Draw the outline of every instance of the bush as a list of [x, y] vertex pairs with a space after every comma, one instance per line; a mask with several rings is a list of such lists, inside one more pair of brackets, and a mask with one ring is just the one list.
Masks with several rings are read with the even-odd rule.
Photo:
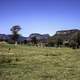
[[71, 47], [74, 49], [78, 48], [77, 47], [77, 43], [73, 40], [71, 40], [69, 44], [70, 44], [70, 48]]

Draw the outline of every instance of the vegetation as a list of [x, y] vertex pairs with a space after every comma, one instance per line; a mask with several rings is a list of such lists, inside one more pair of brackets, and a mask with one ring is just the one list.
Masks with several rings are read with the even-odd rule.
[[14, 26], [13, 25], [11, 29], [10, 29], [12, 32], [13, 33], [12, 40], [16, 43], [19, 36], [18, 32], [21, 30], [21, 27], [17, 25]]
[[[54, 44], [54, 47], [56, 45], [58, 47], [62, 47], [60, 46], [67, 47], [72, 47], [73, 49], [78, 48], [80, 48], [80, 30], [66, 30], [64, 31], [58, 31], [55, 35], [50, 38], [49, 38], [48, 42], [53, 44]], [[52, 43], [52, 42], [53, 42], [54, 43]]]
[[33, 45], [37, 45], [38, 43], [38, 41], [36, 37], [35, 36], [31, 38], [31, 41]]
[[22, 44], [36, 46], [41, 47], [39, 46], [48, 47], [69, 47], [70, 49], [70, 47], [74, 49], [79, 48], [80, 48], [80, 30], [76, 29], [68, 30], [57, 31], [55, 35], [51, 36], [50, 36], [47, 34], [43, 34], [43, 35], [36, 33], [31, 34], [29, 37], [25, 37], [18, 34], [20, 33], [18, 33], [21, 29], [21, 27], [17, 25], [13, 26], [12, 27], [10, 30], [11, 30], [13, 34], [11, 35], [0, 34], [0, 41], [4, 41], [9, 43], [12, 44], [12, 43], [15, 44]]
[[[12, 45], [4, 43], [5, 44], [0, 44], [0, 80], [80, 80], [80, 49], [75, 49], [75, 50], [68, 48], [44, 48], [32, 47], [24, 45], [22, 46], [18, 45], [14, 47], [14, 45]], [[11, 48], [11, 50], [8, 49]]]

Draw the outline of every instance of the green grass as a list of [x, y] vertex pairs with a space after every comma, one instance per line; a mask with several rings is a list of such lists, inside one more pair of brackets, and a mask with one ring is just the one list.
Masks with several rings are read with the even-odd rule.
[[[7, 44], [5, 45], [1, 45], [0, 48], [0, 80], [80, 80], [80, 50], [78, 49], [74, 50], [69, 48], [41, 48], [25, 46], [24, 45], [22, 46], [16, 46]], [[10, 46], [11, 48], [11, 49], [9, 52], [8, 49]]]

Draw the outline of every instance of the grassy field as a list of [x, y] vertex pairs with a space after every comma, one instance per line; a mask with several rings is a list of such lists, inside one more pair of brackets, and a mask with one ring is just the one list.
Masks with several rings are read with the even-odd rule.
[[[21, 46], [7, 45], [9, 44], [5, 45], [0, 44], [0, 80], [80, 80], [80, 49], [72, 50], [74, 49], [64, 48], [41, 48], [25, 46]], [[11, 49], [9, 52], [9, 47], [11, 47]]]

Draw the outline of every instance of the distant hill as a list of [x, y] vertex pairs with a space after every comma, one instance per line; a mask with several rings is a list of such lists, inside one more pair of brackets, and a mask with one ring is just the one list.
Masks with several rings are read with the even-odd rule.
[[[37, 40], [42, 41], [48, 41], [46, 40], [50, 37], [49, 34], [41, 34], [37, 33], [33, 33], [28, 36], [30, 37], [19, 36], [17, 40], [18, 43], [22, 43], [22, 42], [26, 41], [30, 42], [32, 37], [36, 37]], [[0, 34], [0, 41], [6, 41], [11, 43], [12, 41], [12, 35]]]
[[30, 34], [31, 35], [27, 38], [30, 40], [34, 37], [36, 37], [36, 39], [40, 42], [45, 42], [43, 43], [47, 42], [47, 41], [50, 36], [49, 34], [41, 34], [37, 33], [34, 33]]
[[[2, 34], [0, 34], [0, 41], [3, 41], [10, 42], [11, 44], [12, 40], [12, 35], [8, 34], [10, 35]], [[21, 36], [19, 36], [17, 40], [18, 43], [24, 42], [25, 41], [27, 37]]]
[[73, 36], [78, 32], [80, 32], [80, 30], [76, 29], [71, 29], [73, 30], [65, 30], [57, 31], [55, 35], [52, 36], [53, 39], [62, 39], [63, 41], [68, 40], [70, 40], [72, 36]]
[[[28, 36], [30, 37], [25, 37], [20, 35], [17, 40], [18, 44], [19, 43], [31, 42], [31, 40], [33, 37], [37, 37], [36, 38], [39, 42], [46, 43], [50, 42], [51, 45], [53, 42], [57, 42], [58, 41], [60, 43], [66, 41], [71, 41], [69, 40], [73, 39], [77, 40], [78, 38], [77, 37], [77, 33], [80, 32], [80, 30], [76, 29], [71, 29], [73, 30], [65, 30], [57, 31], [55, 35], [51, 36], [49, 34], [45, 34], [33, 33]], [[12, 37], [12, 35], [0, 34], [0, 41], [4, 41], [11, 42], [13, 41], [11, 37]], [[79, 42], [80, 44], [80, 41], [78, 41]]]
[[4, 34], [0, 34], [0, 42], [2, 40], [3, 41], [9, 39], [9, 35]]
[[29, 38], [35, 37], [39, 40], [44, 39], [48, 39], [50, 37], [49, 34], [41, 34], [37, 33], [33, 33], [31, 34], [30, 34]]

